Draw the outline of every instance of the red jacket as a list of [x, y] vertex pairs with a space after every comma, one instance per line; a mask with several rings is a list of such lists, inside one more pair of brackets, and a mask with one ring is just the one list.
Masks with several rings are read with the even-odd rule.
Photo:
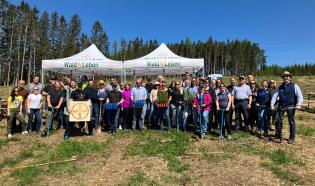
[[[211, 111], [210, 110], [210, 106], [212, 102], [212, 100], [210, 94], [207, 92], [205, 92], [204, 95], [204, 103], [202, 103], [206, 105], [205, 106], [203, 110]], [[199, 92], [195, 97], [193, 102], [193, 106], [196, 107], [198, 112], [199, 112], [200, 108], [199, 110]]]

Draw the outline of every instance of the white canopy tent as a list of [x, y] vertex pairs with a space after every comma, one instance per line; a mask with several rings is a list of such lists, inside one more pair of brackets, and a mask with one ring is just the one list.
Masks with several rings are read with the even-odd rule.
[[145, 56], [136, 59], [130, 60], [124, 62], [124, 71], [126, 75], [170, 75], [183, 74], [186, 72], [195, 73], [204, 69], [204, 58], [197, 59], [187, 58], [179, 56], [173, 53], [163, 42], [159, 47], [150, 53]]
[[94, 75], [94, 74], [106, 76], [119, 75], [123, 75], [123, 65], [121, 61], [117, 61], [106, 58], [98, 49], [93, 43], [92, 45], [87, 48], [79, 53], [70, 57], [60, 59], [44, 60], [42, 62], [42, 81], [44, 77], [44, 71], [47, 70], [63, 74], [71, 74], [74, 76], [79, 76], [84, 74], [87, 75]]

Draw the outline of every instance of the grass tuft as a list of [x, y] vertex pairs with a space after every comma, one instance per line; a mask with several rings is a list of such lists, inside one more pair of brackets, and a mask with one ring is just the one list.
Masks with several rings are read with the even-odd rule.
[[294, 174], [289, 172], [290, 171], [285, 170], [278, 166], [267, 162], [262, 162], [264, 163], [260, 163], [260, 166], [269, 170], [275, 174], [276, 176], [285, 181], [290, 182], [296, 184], [302, 184], [301, 178], [298, 176]]
[[168, 161], [168, 165], [170, 169], [176, 172], [181, 172], [188, 169], [189, 165], [187, 164], [182, 165], [180, 161], [179, 161], [177, 157], [183, 155], [186, 151], [188, 147], [189, 143], [189, 136], [182, 132], [168, 132], [162, 133], [154, 131], [148, 131], [144, 133], [139, 133], [135, 142], [128, 147], [126, 152], [125, 157], [138, 155], [141, 156], [161, 156]]

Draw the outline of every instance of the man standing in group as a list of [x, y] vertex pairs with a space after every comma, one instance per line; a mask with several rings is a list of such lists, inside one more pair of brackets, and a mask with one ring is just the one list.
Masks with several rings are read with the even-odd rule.
[[278, 109], [276, 111], [275, 124], [276, 122], [276, 130], [275, 137], [274, 141], [280, 143], [282, 142], [282, 117], [284, 112], [287, 112], [289, 124], [290, 126], [290, 134], [288, 142], [289, 144], [293, 144], [295, 139], [295, 132], [296, 132], [294, 116], [295, 116], [295, 109], [296, 109], [300, 110], [303, 102], [303, 96], [299, 86], [296, 84], [291, 80], [292, 76], [288, 71], [285, 71], [281, 76], [283, 80], [283, 82], [280, 86], [278, 90], [274, 94], [271, 101], [271, 109], [275, 111], [275, 104], [278, 99], [279, 104]]
[[39, 77], [38, 76], [34, 76], [33, 78], [33, 82], [29, 84], [28, 91], [31, 92], [35, 86], [36, 87], [39, 89], [39, 91], [38, 89], [39, 93], [41, 93], [43, 89], [43, 85], [39, 82]]
[[25, 81], [24, 80], [20, 80], [18, 81], [19, 95], [22, 96], [23, 99], [22, 104], [22, 115], [25, 119], [26, 111], [26, 102], [29, 92], [28, 90], [24, 88], [25, 84]]
[[[228, 92], [232, 94], [233, 90], [237, 83], [236, 79], [233, 77], [231, 77], [230, 80], [230, 85], [227, 86], [227, 90], [230, 91]], [[235, 108], [230, 107], [229, 116], [230, 114], [230, 123], [232, 129], [232, 120], [234, 109]], [[234, 105], [234, 99], [231, 100], [231, 105]]]
[[245, 130], [248, 130], [248, 124], [249, 126], [248, 120], [249, 116], [248, 109], [252, 108], [251, 107], [252, 99], [252, 94], [251, 90], [249, 86], [245, 84], [245, 78], [244, 76], [240, 76], [239, 79], [239, 85], [235, 86], [234, 87], [232, 93], [232, 101], [234, 98], [235, 116], [235, 120], [236, 130], [238, 130], [242, 128], [241, 119], [241, 113], [243, 113], [244, 118]]
[[139, 129], [142, 130], [144, 129], [144, 119], [142, 116], [142, 111], [147, 97], [147, 93], [146, 89], [142, 86], [142, 78], [139, 78], [136, 82], [136, 87], [133, 87], [131, 91], [131, 99], [133, 102], [133, 115], [132, 130], [135, 130], [136, 128], [137, 123], [139, 123]]
[[188, 80], [190, 81], [191, 80], [191, 76], [189, 72], [185, 72], [183, 80], [181, 82], [181, 86], [184, 87], [185, 87], [185, 83], [187, 79]]
[[88, 88], [87, 86], [84, 90], [84, 92], [88, 97], [91, 101], [92, 105], [92, 115], [91, 120], [88, 124], [89, 135], [93, 135], [94, 134], [93, 130], [94, 128], [97, 129], [99, 128], [99, 119], [100, 103], [99, 99], [97, 95], [98, 95], [98, 90], [92, 86], [94, 86], [92, 79], [91, 81], [88, 81]]

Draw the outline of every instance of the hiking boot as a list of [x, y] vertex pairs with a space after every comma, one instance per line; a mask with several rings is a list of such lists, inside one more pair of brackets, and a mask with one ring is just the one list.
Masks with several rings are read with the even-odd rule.
[[11, 139], [13, 137], [12, 134], [8, 134], [8, 139]]
[[227, 139], [230, 140], [232, 139], [232, 136], [230, 135], [228, 135]]
[[273, 141], [277, 143], [282, 143], [282, 140], [278, 138], [273, 139]]
[[289, 144], [293, 144], [294, 143], [294, 139], [292, 138], [290, 138], [287, 143]]
[[262, 138], [266, 141], [269, 141], [269, 137], [265, 136]]

